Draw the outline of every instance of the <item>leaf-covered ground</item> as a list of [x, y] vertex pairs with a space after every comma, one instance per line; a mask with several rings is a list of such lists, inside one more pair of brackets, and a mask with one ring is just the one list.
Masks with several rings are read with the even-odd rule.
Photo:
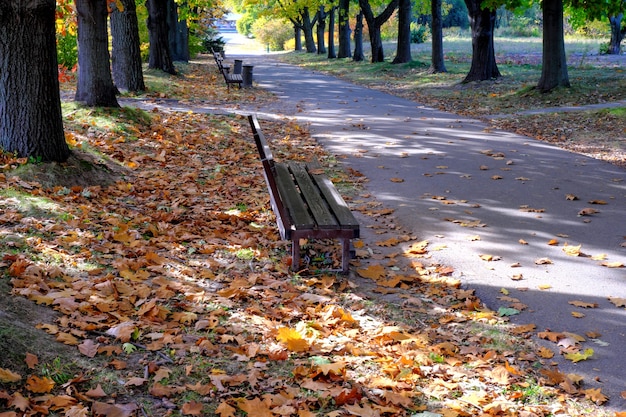
[[[279, 240], [261, 168], [247, 122], [241, 117], [153, 111], [65, 108], [67, 137], [77, 157], [66, 164], [33, 164], [4, 154], [0, 176], [1, 291], [0, 318], [3, 343], [0, 359], [0, 416], [298, 416], [540, 416], [625, 415], [597, 407], [607, 400], [600, 390], [587, 388], [580, 376], [562, 374], [549, 359], [563, 353], [586, 355], [573, 344], [562, 350], [556, 342], [576, 335], [544, 334], [555, 342], [553, 350], [535, 347], [528, 341], [532, 326], [508, 326], [505, 312], [488, 311], [472, 293], [450, 278], [452, 268], [429, 263], [429, 245], [395, 226], [393, 214], [359, 188], [359, 179], [341, 171], [334, 157], [325, 153], [309, 136], [305, 129], [287, 120], [261, 123], [278, 159], [319, 158], [357, 214], [368, 237], [355, 242], [356, 257], [351, 274], [345, 277], [322, 272], [339, 262], [333, 242], [304, 242], [309, 263], [298, 273], [289, 272], [289, 244]], [[263, 93], [247, 90], [227, 92], [209, 65], [189, 65], [183, 77], [160, 78], [170, 90], [152, 96], [226, 103], [241, 100], [274, 100]], [[511, 308], [525, 308], [510, 298]]]

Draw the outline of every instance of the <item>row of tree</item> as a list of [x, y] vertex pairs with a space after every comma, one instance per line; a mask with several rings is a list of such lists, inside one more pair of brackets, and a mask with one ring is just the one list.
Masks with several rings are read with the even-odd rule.
[[[370, 40], [372, 62], [382, 62], [384, 58], [381, 30], [382, 25], [396, 13], [398, 26], [397, 48], [393, 63], [405, 63], [411, 61], [411, 31], [410, 26], [413, 15], [413, 5], [411, 0], [356, 0], [358, 9], [354, 34], [355, 50], [351, 53], [349, 17], [351, 1], [346, 0], [244, 0], [243, 11], [284, 17], [293, 23], [297, 50], [302, 50], [300, 34], [304, 34], [306, 52], [328, 53], [328, 58], [351, 58], [357, 61], [364, 60], [362, 45], [363, 19], [366, 21]], [[540, 2], [543, 16], [543, 51], [542, 72], [537, 88], [544, 93], [560, 86], [569, 86], [564, 40], [564, 7], [569, 6], [578, 22], [608, 17], [611, 25], [611, 37], [609, 53], [619, 53], [621, 42], [626, 32], [621, 23], [626, 4], [625, 0], [544, 0]], [[501, 76], [495, 59], [494, 36], [497, 9], [503, 6], [513, 9], [522, 10], [531, 7], [534, 0], [465, 0], [472, 34], [472, 61], [465, 82], [493, 79]], [[442, 0], [430, 0], [429, 4], [419, 2], [418, 8], [430, 8], [432, 44], [431, 72], [445, 72], [443, 36]], [[338, 53], [335, 53], [335, 15], [338, 15]], [[314, 38], [312, 29], [317, 26], [317, 46]], [[328, 50], [324, 43], [325, 31], [328, 35]], [[330, 25], [326, 31], [326, 19]], [[418, 13], [427, 13], [424, 9]]]
[[[45, 161], [65, 161], [70, 153], [64, 137], [59, 90], [56, 39], [56, 20], [62, 20], [60, 14], [75, 11], [78, 35], [78, 70], [75, 100], [87, 106], [119, 107], [116, 96], [120, 90], [139, 91], [145, 90], [135, 0], [1, 0], [0, 5], [0, 148], [5, 152], [13, 153], [21, 157], [33, 157]], [[186, 19], [178, 19], [178, 4], [173, 0], [145, 0], [148, 12], [149, 48], [149, 66], [174, 74], [172, 50], [184, 58], [188, 52]], [[188, 10], [191, 5], [197, 14], [201, 7], [210, 7], [206, 0], [188, 0], [185, 4]], [[112, 55], [109, 51], [109, 16], [112, 42]]]

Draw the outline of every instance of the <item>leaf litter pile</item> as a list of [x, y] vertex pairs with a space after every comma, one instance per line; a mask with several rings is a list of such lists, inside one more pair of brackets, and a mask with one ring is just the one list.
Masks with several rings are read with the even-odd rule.
[[[44, 352], [26, 350], [0, 356], [0, 416], [245, 416], [544, 416], [609, 415], [595, 406], [608, 400], [598, 389], [587, 388], [581, 376], [561, 373], [549, 360], [558, 350], [535, 347], [527, 340], [534, 328], [507, 326], [507, 315], [486, 309], [470, 290], [462, 289], [448, 266], [428, 264], [428, 243], [399, 232], [393, 225], [393, 213], [357, 190], [359, 180], [337, 170], [336, 161], [318, 147], [303, 128], [291, 122], [262, 122], [278, 160], [317, 156], [335, 181], [353, 189], [347, 199], [362, 219], [362, 227], [382, 230], [393, 236], [379, 241], [357, 240], [353, 272], [346, 277], [323, 273], [315, 262], [338, 265], [337, 252], [330, 242], [306, 242], [310, 264], [298, 273], [289, 272], [289, 244], [279, 239], [257, 153], [244, 117], [123, 110], [101, 111], [124, 128], [114, 129], [74, 120], [67, 135], [77, 154], [92, 154], [85, 178], [99, 179], [103, 172], [110, 174], [108, 181], [74, 182], [67, 171], [52, 186], [36, 177], [16, 176], [12, 168], [25, 162], [4, 155], [0, 177], [1, 280], [12, 285], [12, 297], [23, 297], [58, 313], [36, 324], [39, 330], [53, 336], [56, 344], [70, 346], [78, 356], [44, 360]], [[575, 352], [575, 343], [566, 350], [584, 361], [585, 351]]]

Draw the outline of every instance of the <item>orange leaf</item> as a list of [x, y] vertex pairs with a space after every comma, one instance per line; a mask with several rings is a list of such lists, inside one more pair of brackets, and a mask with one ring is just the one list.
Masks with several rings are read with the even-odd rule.
[[357, 273], [362, 277], [371, 279], [376, 280], [387, 275], [385, 269], [382, 265], [371, 265], [366, 268], [357, 269]]
[[265, 402], [258, 398], [255, 398], [251, 400], [245, 399], [238, 399], [238, 405], [241, 410], [247, 413], [251, 416], [260, 417], [273, 417], [274, 415], [268, 406]]
[[185, 415], [193, 415], [198, 416], [202, 415], [203, 404], [200, 402], [195, 401], [191, 401], [186, 403], [185, 403], [182, 408], [182, 413]]
[[225, 400], [216, 408], [215, 413], [220, 415], [218, 416], [222, 417], [235, 417], [236, 409], [228, 404]]
[[519, 325], [512, 328], [511, 331], [512, 333], [517, 334], [527, 333], [532, 331], [536, 328], [536, 324], [527, 324], [523, 325]]
[[27, 352], [26, 354], [25, 361], [29, 369], [34, 369], [39, 362], [38, 361], [38, 357], [35, 355]]
[[47, 377], [40, 377], [32, 375], [26, 380], [26, 389], [34, 393], [47, 393], [51, 391], [55, 384], [53, 380]]
[[107, 395], [102, 388], [100, 384], [98, 384], [96, 388], [89, 390], [84, 394], [87, 396], [93, 398], [99, 398], [106, 397]]
[[568, 304], [583, 308], [597, 308], [599, 304], [595, 303], [591, 303], [580, 301], [569, 301]]
[[602, 393], [600, 388], [591, 388], [589, 389], [583, 390], [585, 397], [586, 398], [594, 402], [599, 405], [604, 403], [608, 401], [608, 397], [607, 397], [603, 394]]
[[6, 369], [0, 368], [0, 382], [5, 383], [11, 383], [19, 381], [22, 377], [18, 374]]

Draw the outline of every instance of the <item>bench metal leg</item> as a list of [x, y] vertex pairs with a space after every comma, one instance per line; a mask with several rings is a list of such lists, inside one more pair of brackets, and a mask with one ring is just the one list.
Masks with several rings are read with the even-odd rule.
[[341, 240], [342, 248], [342, 272], [343, 274], [347, 274], [349, 270], [349, 262], [351, 257], [350, 254], [350, 239], [342, 238], [344, 239], [339, 239]]
[[291, 269], [294, 271], [298, 271], [298, 270], [300, 266], [300, 243], [298, 238], [292, 240], [292, 262]]

